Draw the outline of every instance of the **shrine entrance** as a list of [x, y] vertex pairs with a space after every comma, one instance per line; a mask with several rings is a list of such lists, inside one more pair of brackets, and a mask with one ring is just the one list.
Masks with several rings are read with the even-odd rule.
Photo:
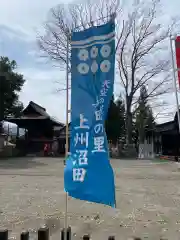
[[46, 111], [46, 109], [35, 103], [31, 101], [28, 105], [23, 111], [22, 117], [18, 118], [9, 118], [5, 120], [9, 122], [15, 124], [19, 127], [17, 128], [21, 128], [25, 129], [25, 133], [23, 137], [17, 136], [16, 147], [18, 148], [22, 155], [33, 154], [31, 153], [36, 154], [43, 155], [44, 144], [48, 144], [52, 145], [54, 141], [57, 141], [55, 137], [54, 136], [54, 129], [55, 127], [59, 127], [60, 129], [64, 127], [64, 124], [61, 123], [52, 118]]

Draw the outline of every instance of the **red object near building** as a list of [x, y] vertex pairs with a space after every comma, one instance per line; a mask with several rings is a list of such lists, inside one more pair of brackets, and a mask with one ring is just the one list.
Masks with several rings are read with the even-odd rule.
[[44, 156], [48, 156], [50, 152], [50, 144], [46, 143], [45, 145], [44, 143]]
[[178, 76], [178, 82], [180, 87], [180, 36], [177, 36], [175, 41], [176, 55], [177, 70]]

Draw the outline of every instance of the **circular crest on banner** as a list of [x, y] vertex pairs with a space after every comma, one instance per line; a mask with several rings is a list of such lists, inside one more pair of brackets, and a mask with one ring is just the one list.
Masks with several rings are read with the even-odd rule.
[[88, 50], [84, 49], [81, 49], [78, 54], [79, 59], [82, 61], [86, 61], [88, 59], [89, 55]]
[[100, 67], [102, 72], [107, 72], [105, 73], [109, 72], [111, 65], [110, 61], [109, 60], [105, 60], [101, 63]]
[[98, 54], [98, 48], [95, 46], [93, 46], [90, 51], [91, 58], [96, 58]]
[[111, 47], [110, 46], [106, 44], [107, 45], [104, 45], [102, 46], [100, 51], [102, 56], [105, 58], [109, 57], [111, 52]]
[[80, 63], [77, 67], [78, 72], [81, 74], [87, 74], [89, 71], [89, 65], [86, 63]]
[[98, 65], [96, 61], [94, 60], [91, 66], [91, 70], [93, 74], [97, 72], [98, 68]]

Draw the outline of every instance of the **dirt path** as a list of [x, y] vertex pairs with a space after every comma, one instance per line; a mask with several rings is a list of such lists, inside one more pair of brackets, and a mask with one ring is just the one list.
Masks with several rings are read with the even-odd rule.
[[[151, 161], [129, 160], [113, 160], [112, 164], [114, 168], [116, 177], [116, 187], [117, 209], [112, 209], [108, 207], [72, 199], [69, 199], [68, 214], [68, 221], [72, 228], [74, 236], [73, 239], [79, 239], [85, 233], [90, 233], [93, 239], [101, 240], [106, 239], [108, 235], [116, 235], [120, 239], [124, 240], [132, 236], [139, 236], [143, 239], [152, 239], [154, 240], [162, 238], [175, 240], [180, 238], [180, 173], [176, 163], [152, 163]], [[43, 159], [37, 158], [33, 159], [27, 158], [5, 161], [0, 160], [0, 227], [7, 227], [12, 230], [11, 237], [17, 236], [22, 229], [29, 229], [32, 233], [32, 238], [38, 226], [44, 223], [49, 225], [54, 240], [59, 239], [59, 230], [63, 225], [65, 198], [63, 187], [63, 168], [62, 159], [55, 159], [49, 158]]]

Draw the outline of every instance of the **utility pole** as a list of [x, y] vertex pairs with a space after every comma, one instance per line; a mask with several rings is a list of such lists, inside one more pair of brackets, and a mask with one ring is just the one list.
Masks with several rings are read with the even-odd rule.
[[0, 134], [4, 133], [3, 132], [3, 128], [4, 112], [4, 101], [5, 87], [4, 88], [5, 84], [6, 78], [4, 75], [0, 75]]

